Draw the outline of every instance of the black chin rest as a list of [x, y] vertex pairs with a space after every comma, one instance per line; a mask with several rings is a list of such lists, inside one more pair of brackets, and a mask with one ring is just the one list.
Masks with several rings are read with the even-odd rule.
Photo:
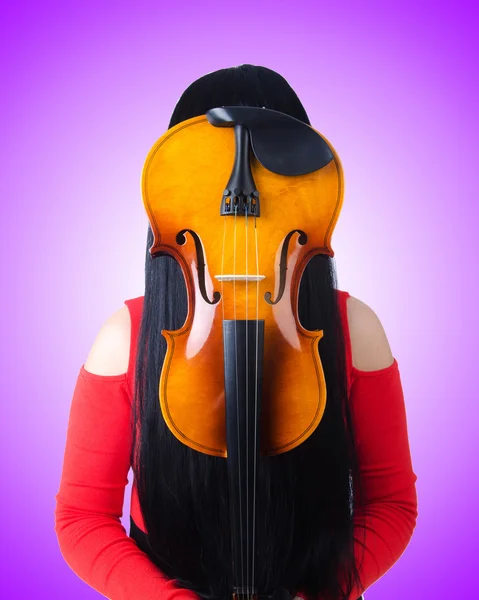
[[333, 154], [327, 142], [309, 125], [287, 114], [270, 109], [244, 106], [224, 106], [211, 109], [205, 113], [208, 120], [215, 127], [233, 127], [237, 125], [243, 125], [249, 131], [251, 146], [256, 158], [266, 169], [277, 174], [290, 176], [307, 174], [323, 168], [333, 159]]

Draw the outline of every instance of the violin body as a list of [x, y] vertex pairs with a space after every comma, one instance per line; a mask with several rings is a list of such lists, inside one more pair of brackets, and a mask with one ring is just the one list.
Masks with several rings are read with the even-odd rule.
[[224, 354], [225, 342], [223, 329], [225, 321], [254, 322], [245, 351], [258, 350], [251, 343], [258, 333], [259, 321], [263, 330], [261, 408], [259, 415], [259, 439], [261, 455], [274, 455], [293, 449], [310, 436], [320, 422], [326, 406], [326, 385], [318, 346], [324, 331], [307, 331], [298, 320], [298, 299], [301, 276], [309, 260], [317, 253], [333, 255], [330, 239], [342, 205], [343, 193], [341, 163], [332, 149], [331, 160], [318, 171], [294, 176], [282, 175], [265, 168], [253, 154], [250, 158], [251, 175], [261, 195], [261, 215], [220, 215], [219, 204], [235, 160], [235, 132], [232, 127], [214, 127], [204, 115], [180, 123], [166, 132], [152, 148], [146, 160], [142, 178], [144, 204], [154, 236], [150, 255], [168, 253], [180, 263], [188, 294], [188, 313], [183, 326], [175, 331], [162, 330], [168, 345], [159, 385], [161, 409], [169, 429], [183, 443], [201, 452], [222, 457], [227, 456]]

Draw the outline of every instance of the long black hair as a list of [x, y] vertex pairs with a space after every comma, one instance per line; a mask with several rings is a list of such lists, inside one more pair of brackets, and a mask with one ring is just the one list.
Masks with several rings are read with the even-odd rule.
[[[319, 350], [327, 384], [327, 405], [321, 422], [313, 434], [297, 448], [277, 456], [261, 457], [257, 470], [257, 518], [255, 584], [260, 592], [270, 593], [279, 587], [286, 587], [291, 593], [302, 590], [311, 595], [346, 600], [355, 584], [361, 584], [354, 553], [353, 517], [360, 477], [347, 394], [345, 344], [339, 309], [334, 260], [326, 255], [316, 255], [309, 262], [302, 276], [299, 295], [299, 319], [307, 330], [324, 329]], [[179, 264], [169, 255], [149, 256], [154, 237], [149, 226], [147, 238], [145, 291], [136, 362], [132, 465], [152, 560], [165, 574], [204, 597], [231, 597], [231, 552], [227, 468], [226, 460], [195, 451], [180, 442], [169, 430], [161, 413], [158, 394], [159, 379], [166, 351], [166, 341], [160, 331], [179, 329], [187, 317], [187, 298], [185, 282]], [[172, 114], [169, 128], [186, 119], [204, 114], [209, 108], [231, 105], [263, 107], [283, 112], [311, 125], [298, 96], [282, 76], [266, 67], [244, 64], [210, 73], [193, 82], [182, 94]]]

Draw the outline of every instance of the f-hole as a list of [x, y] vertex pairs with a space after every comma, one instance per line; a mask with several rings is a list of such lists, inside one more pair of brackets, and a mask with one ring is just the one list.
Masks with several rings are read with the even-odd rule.
[[205, 302], [212, 305], [217, 303], [220, 300], [221, 296], [220, 292], [216, 291], [213, 294], [213, 300], [211, 300], [207, 297], [205, 281], [205, 261], [203, 249], [199, 236], [193, 230], [187, 229], [183, 229], [176, 235], [176, 241], [179, 245], [183, 245], [186, 241], [185, 233], [188, 232], [192, 235], [195, 245], [197, 259], [198, 281], [200, 292]]
[[307, 241], [307, 236], [304, 231], [295, 229], [288, 233], [283, 242], [281, 251], [280, 268], [280, 282], [278, 296], [273, 302], [271, 292], [266, 292], [264, 296], [266, 302], [273, 305], [280, 301], [284, 293], [286, 277], [287, 264], [287, 253], [290, 239], [294, 233], [299, 233], [298, 241], [301, 245], [305, 245]]

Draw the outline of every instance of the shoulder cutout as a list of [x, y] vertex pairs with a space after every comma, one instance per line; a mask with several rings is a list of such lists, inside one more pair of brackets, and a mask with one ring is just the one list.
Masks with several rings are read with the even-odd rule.
[[395, 362], [385, 331], [380, 320], [372, 308], [360, 300], [350, 295], [347, 297], [347, 314], [351, 344], [352, 362], [353, 368], [360, 371], [374, 371], [387, 368]]
[[101, 327], [91, 348], [84, 366], [85, 370], [93, 374], [108, 376], [126, 374], [128, 369], [130, 346], [130, 336], [131, 324], [128, 306], [124, 305], [109, 317]]

